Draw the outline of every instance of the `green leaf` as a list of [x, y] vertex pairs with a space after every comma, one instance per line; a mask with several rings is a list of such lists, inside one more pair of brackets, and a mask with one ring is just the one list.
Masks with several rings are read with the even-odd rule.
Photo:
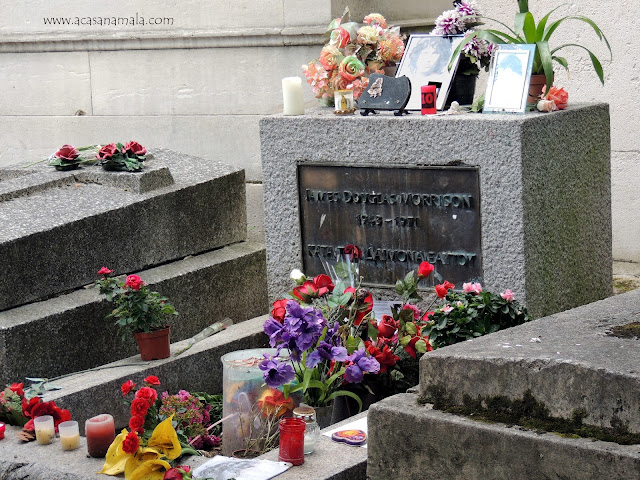
[[415, 347], [416, 351], [423, 354], [427, 352], [427, 348], [425, 340], [421, 339], [415, 343]]
[[406, 335], [399, 338], [399, 341], [400, 345], [404, 347], [405, 346], [409, 344], [411, 340], [411, 336], [410, 335]]
[[344, 390], [334, 391], [331, 395], [330, 394], [327, 398], [327, 402], [330, 401], [339, 396], [348, 396], [354, 399], [358, 404], [358, 414], [362, 409], [362, 402], [358, 395], [352, 392]]
[[405, 325], [405, 331], [410, 335], [416, 335], [417, 331], [417, 328], [414, 322], [406, 322]]
[[604, 78], [602, 65], [595, 55], [588, 49], [580, 45], [576, 44], [566, 44], [561, 46], [554, 49], [551, 53], [552, 54], [558, 50], [570, 46], [578, 47], [584, 49], [589, 55], [593, 66], [600, 81], [604, 86]]

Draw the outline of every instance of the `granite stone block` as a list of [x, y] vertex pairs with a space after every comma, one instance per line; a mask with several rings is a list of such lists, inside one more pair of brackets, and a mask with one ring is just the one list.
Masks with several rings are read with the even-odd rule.
[[[510, 288], [536, 318], [605, 298], [612, 293], [610, 137], [608, 104], [575, 104], [563, 111], [546, 114], [534, 112], [523, 114], [422, 116], [414, 114], [400, 118], [385, 112], [375, 116], [334, 116], [330, 109], [315, 109], [302, 116], [272, 116], [261, 119], [260, 127], [265, 206], [265, 218], [269, 297], [274, 300], [290, 289], [289, 273], [294, 268], [302, 268], [297, 165], [316, 164], [330, 166], [463, 166], [479, 168], [483, 286], [488, 290], [500, 292]], [[312, 276], [324, 272], [305, 272]]]
[[207, 161], [166, 150], [156, 150], [142, 173], [103, 172], [100, 166], [87, 166], [74, 171], [58, 172], [43, 163], [24, 169], [30, 174], [17, 176], [15, 167], [0, 177], [0, 256], [3, 264], [3, 275], [0, 281], [0, 311], [39, 300], [79, 287], [95, 280], [95, 273], [104, 264], [119, 274], [130, 273], [244, 240], [246, 235], [244, 171], [220, 163]]

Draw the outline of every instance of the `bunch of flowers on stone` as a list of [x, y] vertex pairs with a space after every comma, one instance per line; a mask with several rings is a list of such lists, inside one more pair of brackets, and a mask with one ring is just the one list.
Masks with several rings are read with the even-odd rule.
[[332, 106], [334, 102], [334, 92], [338, 90], [351, 89], [354, 93], [354, 99], [358, 99], [368, 86], [368, 78], [371, 73], [383, 73], [383, 67], [395, 65], [401, 59], [404, 52], [404, 37], [400, 34], [399, 27], [388, 26], [385, 18], [376, 12], [364, 17], [364, 25], [351, 21], [348, 7], [341, 17], [334, 19], [328, 27], [329, 42], [323, 47], [319, 58], [302, 67], [308, 83], [312, 86], [315, 96], [328, 106]]
[[60, 423], [71, 420], [71, 414], [69, 410], [61, 408], [53, 401], [44, 402], [40, 396], [30, 394], [24, 390], [24, 382], [19, 383], [14, 383], [0, 392], [0, 420], [10, 425], [22, 426], [24, 431], [30, 433], [35, 432], [34, 424], [33, 420], [38, 416], [49, 415], [53, 417], [56, 433]]
[[539, 112], [548, 112], [565, 109], [567, 105], [569, 97], [568, 92], [563, 88], [554, 86], [550, 87], [549, 91], [545, 93], [546, 89], [546, 85], [542, 87], [542, 91], [539, 97], [539, 100], [536, 106]]
[[133, 172], [141, 170], [147, 154], [147, 149], [136, 141], [130, 141], [125, 143], [112, 143], [105, 145], [94, 145], [79, 147], [75, 147], [69, 144], [64, 145], [48, 158], [48, 164], [62, 171], [75, 169], [82, 165], [91, 165], [100, 164], [105, 170], [120, 171], [129, 171]]
[[[480, 13], [475, 0], [454, 0], [453, 4], [454, 8], [443, 12], [436, 20], [434, 29], [432, 30], [431, 35], [443, 35], [445, 36], [469, 33], [474, 32], [473, 27], [480, 25]], [[466, 43], [462, 49], [463, 54], [460, 60], [457, 71], [458, 72], [465, 75], [478, 75], [481, 69], [488, 70], [493, 49], [493, 44], [477, 37], [473, 37]]]

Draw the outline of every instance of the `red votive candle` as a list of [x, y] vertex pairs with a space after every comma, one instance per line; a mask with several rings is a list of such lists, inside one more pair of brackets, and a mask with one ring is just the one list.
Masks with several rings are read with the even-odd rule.
[[437, 114], [436, 103], [436, 85], [426, 85], [421, 87], [421, 106], [422, 104], [421, 113], [422, 115], [433, 114]]
[[5, 433], [5, 428], [6, 428], [4, 423], [0, 422], [0, 440], [3, 439], [4, 439]]
[[98, 458], [104, 458], [109, 447], [115, 438], [115, 433], [114, 420], [112, 416], [108, 414], [102, 414], [86, 420], [85, 425], [85, 433], [87, 442], [88, 452], [91, 457]]
[[289, 417], [279, 420], [279, 427], [280, 436], [279, 445], [279, 461], [288, 462], [295, 466], [304, 464], [304, 435], [306, 424], [304, 420], [300, 418]]

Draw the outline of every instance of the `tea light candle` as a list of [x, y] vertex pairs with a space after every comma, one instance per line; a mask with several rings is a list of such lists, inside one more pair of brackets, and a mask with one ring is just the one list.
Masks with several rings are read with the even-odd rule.
[[36, 437], [37, 442], [42, 445], [50, 444], [55, 437], [55, 431], [53, 417], [50, 415], [45, 415], [34, 418], [34, 426]]
[[86, 420], [85, 425], [85, 433], [87, 441], [88, 452], [91, 457], [98, 458], [104, 458], [109, 447], [115, 438], [115, 429], [113, 417], [108, 414], [102, 414]]
[[353, 90], [336, 90], [334, 93], [334, 102], [335, 106], [334, 111], [335, 113], [342, 114], [353, 113], [355, 110], [353, 92]]
[[5, 428], [6, 428], [4, 423], [0, 422], [0, 440], [4, 438], [5, 434]]
[[304, 100], [302, 88], [302, 81], [300, 77], [287, 77], [282, 79], [283, 97], [283, 102], [284, 106], [283, 111], [283, 115], [300, 115], [304, 114]]
[[77, 449], [80, 445], [80, 440], [78, 422], [76, 421], [67, 421], [59, 424], [58, 429], [59, 430], [60, 442], [63, 450], [72, 450]]

